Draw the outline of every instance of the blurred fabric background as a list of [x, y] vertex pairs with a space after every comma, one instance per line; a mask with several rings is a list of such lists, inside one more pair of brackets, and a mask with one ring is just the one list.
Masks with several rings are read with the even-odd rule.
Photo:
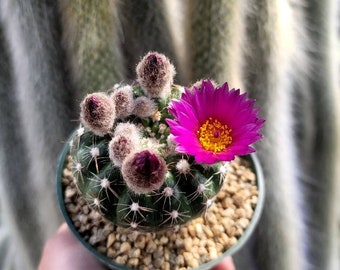
[[118, 82], [129, 82], [135, 78], [135, 67], [140, 58], [150, 50], [166, 54], [177, 68], [176, 84], [189, 85], [202, 78], [210, 78], [221, 84], [227, 80], [231, 88], [239, 88], [257, 100], [257, 105], [261, 110], [261, 117], [265, 118], [264, 139], [255, 145], [264, 168], [266, 187], [266, 203], [261, 221], [252, 239], [234, 258], [237, 269], [256, 269], [267, 270], [339, 269], [340, 247], [340, 159], [339, 18], [340, 0], [103, 0], [99, 1], [91, 0], [0, 0], [0, 269], [36, 269], [44, 243], [55, 231], [62, 221], [56, 200], [55, 175], [58, 155], [68, 135], [78, 124], [79, 102], [87, 92], [104, 91]]

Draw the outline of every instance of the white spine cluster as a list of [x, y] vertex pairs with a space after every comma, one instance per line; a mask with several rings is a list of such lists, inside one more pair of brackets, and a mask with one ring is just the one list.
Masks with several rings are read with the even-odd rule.
[[176, 168], [180, 174], [184, 174], [185, 175], [189, 173], [190, 173], [190, 166], [189, 162], [185, 159], [182, 159], [178, 161], [176, 165]]

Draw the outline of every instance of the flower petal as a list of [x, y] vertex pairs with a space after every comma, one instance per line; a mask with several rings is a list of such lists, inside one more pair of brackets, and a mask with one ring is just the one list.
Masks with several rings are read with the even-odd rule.
[[219, 87], [214, 87], [213, 83], [209, 80], [203, 80], [199, 89], [193, 86], [193, 89], [185, 88], [180, 100], [173, 100], [169, 106], [168, 109], [173, 118], [166, 120], [170, 128], [170, 132], [178, 144], [176, 150], [183, 153], [194, 156], [197, 162], [211, 164], [220, 161], [229, 161], [235, 158], [236, 155], [245, 155], [255, 151], [250, 145], [263, 137], [258, 131], [264, 126], [264, 119], [258, 118], [259, 109], [254, 108], [255, 100], [247, 98], [247, 93], [240, 94], [240, 89], [229, 89], [227, 82]]

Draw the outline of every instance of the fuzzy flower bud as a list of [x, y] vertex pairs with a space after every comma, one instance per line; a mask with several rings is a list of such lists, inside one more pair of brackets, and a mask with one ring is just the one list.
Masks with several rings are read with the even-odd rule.
[[148, 52], [139, 63], [136, 68], [137, 75], [137, 79], [139, 83], [149, 96], [153, 97], [157, 97], [166, 98], [169, 94], [171, 89], [170, 88], [173, 82], [173, 78], [176, 72], [174, 66], [170, 62], [168, 58], [164, 55], [156, 52]]
[[116, 166], [121, 166], [124, 160], [131, 152], [137, 148], [136, 142], [132, 141], [131, 139], [126, 136], [120, 135], [113, 137], [109, 144], [109, 156], [110, 158]]
[[155, 112], [156, 110], [156, 106], [152, 100], [144, 96], [142, 96], [137, 98], [136, 98], [134, 102], [133, 114], [137, 116], [138, 117], [143, 118], [152, 116]]
[[97, 135], [102, 136], [108, 133], [111, 129], [115, 120], [115, 111], [113, 102], [106, 94], [102, 93], [94, 93], [86, 96], [82, 102], [80, 106], [81, 108], [81, 112], [80, 117], [82, 124], [90, 129]]
[[175, 152], [176, 146], [177, 148], [177, 144], [174, 140], [174, 135], [170, 134], [169, 135], [167, 138], [167, 144], [169, 148], [169, 149], [171, 152]]
[[123, 163], [122, 168], [122, 174], [125, 181], [128, 187], [133, 191], [138, 194], [144, 194], [160, 188], [164, 182], [167, 171], [167, 168], [165, 160], [154, 153], [148, 150], [141, 150], [143, 151], [133, 153], [126, 157]]
[[126, 122], [127, 123], [119, 123], [116, 127], [114, 131], [114, 137], [123, 136], [127, 137], [137, 145], [140, 139], [140, 136], [138, 128], [134, 124]]
[[113, 103], [114, 101], [115, 107], [116, 117], [121, 119], [125, 118], [130, 115], [133, 109], [133, 91], [131, 86], [125, 86], [115, 90], [112, 95]]
[[[198, 89], [199, 90], [201, 90], [202, 84], [202, 82], [206, 80], [207, 79], [202, 79], [195, 82], [195, 83], [191, 85], [190, 89], [192, 90], [194, 87]], [[215, 81], [211, 80], [210, 81], [214, 87], [218, 87], [216, 86], [218, 85]]]

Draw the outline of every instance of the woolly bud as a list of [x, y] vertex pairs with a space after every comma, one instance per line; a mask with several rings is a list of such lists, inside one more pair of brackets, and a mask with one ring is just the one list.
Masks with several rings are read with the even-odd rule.
[[136, 143], [126, 136], [120, 135], [113, 137], [109, 144], [109, 156], [115, 165], [120, 167], [122, 164], [127, 155], [129, 155], [132, 151], [136, 149], [137, 145]]
[[[195, 83], [191, 85], [190, 89], [192, 90], [194, 87], [198, 89], [199, 90], [201, 90], [202, 82], [208, 79], [202, 79], [195, 82]], [[214, 87], [217, 87], [217, 83], [214, 81], [210, 79], [209, 79], [211, 83], [212, 83]]]
[[167, 144], [169, 148], [169, 149], [171, 152], [175, 152], [177, 145], [177, 144], [174, 140], [174, 135], [170, 134], [169, 135], [167, 138]]
[[125, 86], [115, 90], [112, 95], [113, 103], [114, 101], [115, 107], [116, 117], [121, 119], [125, 118], [130, 115], [133, 109], [133, 90], [131, 86]]
[[148, 52], [138, 64], [136, 68], [137, 75], [137, 79], [142, 88], [146, 91], [146, 93], [152, 97], [159, 97], [166, 98], [170, 94], [171, 88], [170, 88], [173, 82], [173, 78], [176, 72], [174, 66], [170, 62], [168, 58], [164, 55], [156, 52]]
[[136, 98], [134, 102], [133, 114], [137, 116], [138, 117], [143, 118], [152, 116], [155, 112], [156, 110], [156, 106], [154, 102], [150, 99], [144, 96], [143, 96]]
[[111, 129], [115, 120], [115, 111], [113, 102], [106, 94], [102, 93], [93, 93], [88, 95], [87, 95], [80, 105], [81, 109], [81, 113], [80, 116], [82, 124], [87, 127], [97, 135], [102, 136], [108, 133]]
[[138, 194], [144, 194], [160, 188], [164, 182], [166, 177], [167, 169], [166, 163], [164, 159], [153, 153], [148, 150], [141, 150], [143, 151], [133, 153], [126, 157], [123, 163], [122, 168], [122, 172], [123, 178], [129, 188], [133, 191]]
[[130, 138], [131, 140], [137, 144], [139, 144], [138, 143], [140, 139], [140, 135], [138, 129], [134, 124], [126, 122], [127, 123], [119, 123], [116, 127], [114, 131], [114, 137], [123, 136]]

